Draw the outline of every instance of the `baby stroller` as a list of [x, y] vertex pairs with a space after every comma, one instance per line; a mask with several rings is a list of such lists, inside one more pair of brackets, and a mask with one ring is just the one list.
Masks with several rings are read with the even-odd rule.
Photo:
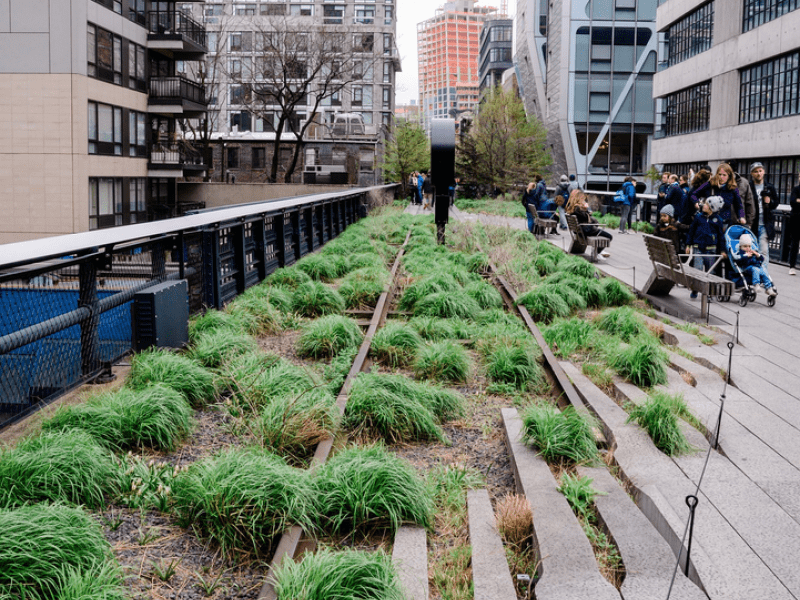
[[[741, 225], [731, 225], [724, 234], [726, 251], [730, 268], [728, 272], [728, 277], [733, 283], [737, 291], [741, 288], [741, 295], [739, 299], [740, 306], [744, 307], [749, 302], [755, 301], [756, 297], [756, 289], [747, 278], [740, 267], [736, 263], [733, 257], [738, 254], [739, 248], [739, 240], [742, 235], [747, 234], [752, 238], [752, 249], [760, 253], [757, 241], [758, 238], [746, 227]], [[767, 296], [767, 305], [771, 307], [775, 306], [776, 296]]]

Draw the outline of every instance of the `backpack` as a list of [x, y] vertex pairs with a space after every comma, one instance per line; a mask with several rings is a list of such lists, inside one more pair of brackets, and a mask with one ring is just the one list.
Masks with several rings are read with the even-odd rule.
[[626, 200], [626, 195], [623, 188], [620, 188], [615, 194], [612, 200], [616, 203], [624, 203]]

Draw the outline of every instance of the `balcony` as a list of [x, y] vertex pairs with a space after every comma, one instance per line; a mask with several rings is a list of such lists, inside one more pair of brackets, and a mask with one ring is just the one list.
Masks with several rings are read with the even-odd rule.
[[149, 154], [148, 173], [149, 177], [173, 177], [190, 172], [195, 173], [207, 170], [202, 154], [188, 143], [184, 142], [155, 143], [151, 148]]
[[169, 115], [179, 114], [185, 116], [195, 116], [206, 111], [208, 103], [203, 86], [184, 77], [175, 76], [173, 77], [154, 77], [149, 80], [149, 106], [152, 112]]
[[180, 60], [201, 60], [207, 51], [206, 44], [206, 34], [204, 26], [196, 22], [183, 11], [174, 10], [152, 11], [147, 12], [148, 42], [148, 48], [168, 52], [173, 59]]

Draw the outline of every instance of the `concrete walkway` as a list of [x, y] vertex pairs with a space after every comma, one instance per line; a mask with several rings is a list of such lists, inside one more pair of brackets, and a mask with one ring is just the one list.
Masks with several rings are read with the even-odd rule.
[[[690, 385], [674, 370], [666, 387], [672, 393], [682, 393], [693, 412], [699, 416], [709, 430], [713, 430], [724, 384], [718, 374], [720, 369], [728, 370], [729, 341], [734, 341], [738, 322], [738, 343], [734, 343], [731, 367], [731, 386], [727, 388], [720, 440], [720, 453], [713, 452], [704, 477], [695, 533], [700, 570], [706, 570], [706, 593], [712, 598], [800, 598], [800, 577], [795, 566], [800, 564], [800, 278], [788, 275], [788, 267], [773, 264], [769, 270], [779, 294], [775, 307], [768, 307], [763, 294], [745, 307], [739, 307], [737, 295], [728, 302], [712, 302], [708, 322], [716, 333], [718, 343], [710, 347], [700, 344], [697, 337], [669, 328], [679, 348], [695, 357], [694, 363], [674, 354], [676, 368], [688, 369], [696, 385]], [[691, 456], [668, 459], [672, 466], [661, 471], [671, 473], [661, 481], [643, 476], [640, 482], [651, 494], [654, 503], [673, 507], [674, 515], [662, 514], [675, 534], [681, 531], [688, 513], [683, 500], [700, 478], [706, 451]], [[652, 270], [641, 234], [619, 235], [612, 231], [614, 238], [609, 249], [611, 256], [597, 263], [598, 270], [638, 290], [643, 286]], [[691, 300], [687, 289], [675, 287], [668, 296], [652, 299], [660, 314], [680, 322], [679, 316], [698, 322], [700, 313], [699, 300]], [[463, 213], [454, 209], [451, 218], [525, 229], [525, 220]], [[568, 231], [552, 237], [547, 240], [563, 249], [569, 245]], [[708, 449], [701, 436], [692, 440], [696, 447]], [[631, 468], [636, 469], [639, 456], [633, 455]]]

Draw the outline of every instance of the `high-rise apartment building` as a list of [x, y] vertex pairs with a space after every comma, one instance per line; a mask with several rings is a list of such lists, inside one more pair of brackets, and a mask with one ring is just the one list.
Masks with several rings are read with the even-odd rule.
[[652, 146], [653, 162], [672, 172], [684, 173], [699, 165], [730, 161], [743, 174], [747, 174], [751, 163], [756, 161], [764, 163], [768, 180], [778, 188], [782, 202], [786, 202], [800, 170], [800, 146], [796, 143], [800, 124], [800, 38], [796, 33], [800, 25], [800, 11], [795, 0], [779, 0], [765, 3], [758, 0], [668, 0], [659, 4], [657, 17], [658, 29], [664, 36], [660, 67], [654, 82], [654, 91], [659, 103], [658, 128]]
[[518, 0], [516, 13], [517, 27], [515, 63], [519, 74], [518, 83], [528, 114], [539, 116], [549, 131], [548, 140], [554, 162], [552, 169], [554, 177], [566, 173], [575, 173], [580, 183], [590, 189], [618, 188], [628, 174], [641, 176], [649, 168], [648, 146], [654, 127], [653, 75], [657, 67], [656, 0], [588, 0], [584, 3], [565, 0]]
[[427, 127], [432, 118], [457, 118], [459, 114], [473, 109], [479, 100], [479, 57], [480, 35], [485, 19], [497, 16], [497, 8], [475, 6], [475, 0], [455, 0], [438, 9], [434, 17], [417, 24], [417, 34], [419, 77], [419, 101]]
[[206, 39], [202, 25], [188, 17], [189, 2], [130, 0], [14, 0], [5, 3], [0, 18], [0, 112], [3, 155], [0, 173], [0, 243], [4, 243], [115, 226], [170, 216], [177, 212], [177, 179], [202, 168], [202, 160], [177, 138], [177, 120], [201, 115], [205, 109], [204, 88], [182, 75], [177, 65], [203, 59]]
[[[301, 98], [290, 111], [291, 126], [287, 124], [280, 136], [290, 144], [295, 139], [293, 133], [308, 121], [313, 123], [304, 138], [308, 143], [300, 160], [331, 160], [331, 149], [315, 146], [315, 142], [331, 138], [337, 115], [356, 115], [363, 124], [365, 133], [382, 140], [393, 122], [396, 74], [401, 68], [396, 42], [398, 0], [262, 0], [258, 1], [209, 0], [195, 8], [195, 16], [203, 20], [209, 36], [206, 78], [210, 91], [209, 114], [215, 141], [229, 148], [241, 148], [251, 158], [242, 163], [243, 153], [237, 153], [237, 163], [226, 172], [239, 171], [241, 182], [271, 161], [272, 146], [281, 114], [286, 112], [266, 88], [278, 86], [273, 75], [284, 73], [292, 80], [308, 80]], [[322, 82], [336, 68], [341, 70], [342, 88], [334, 93], [322, 92]], [[321, 48], [331, 46], [328, 57], [321, 56]], [[317, 96], [323, 96], [314, 115]], [[296, 172], [298, 178], [304, 169], [302, 163]], [[375, 142], [372, 153], [383, 144]], [[368, 158], [369, 165], [380, 159]], [[281, 162], [288, 160], [288, 149]], [[331, 59], [331, 51], [340, 55]]]
[[480, 35], [479, 58], [479, 92], [501, 85], [503, 73], [508, 69], [513, 67], [513, 20], [506, 18], [486, 19]]

